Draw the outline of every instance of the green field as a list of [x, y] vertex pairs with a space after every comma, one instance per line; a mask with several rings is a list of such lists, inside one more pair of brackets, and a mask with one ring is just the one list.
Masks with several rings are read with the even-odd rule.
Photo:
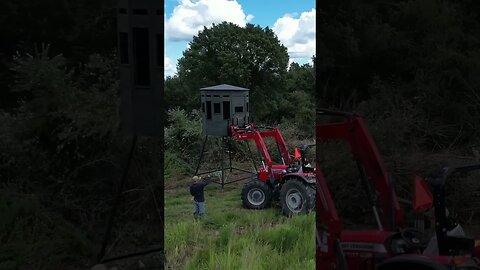
[[289, 218], [282, 216], [278, 207], [261, 210], [250, 210], [242, 208], [240, 196], [242, 184], [226, 185], [223, 192], [218, 184], [211, 184], [205, 189], [206, 205], [206, 215], [200, 220], [193, 220], [194, 206], [188, 190], [188, 182], [173, 189], [166, 189], [165, 198], [165, 233], [166, 269], [247, 269], [251, 270], [260, 269], [315, 269], [315, 212], [305, 216]]

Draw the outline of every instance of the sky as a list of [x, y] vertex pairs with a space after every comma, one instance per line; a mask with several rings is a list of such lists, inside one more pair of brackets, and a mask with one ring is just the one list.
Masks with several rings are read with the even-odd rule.
[[296, 62], [300, 64], [311, 62], [311, 58], [315, 53], [315, 0], [166, 0], [165, 3], [165, 77], [175, 75], [177, 60], [182, 57], [184, 50], [188, 49], [188, 44], [197, 33], [204, 28], [223, 21], [231, 22], [243, 27], [248, 23], [259, 25], [264, 28], [268, 26], [274, 31], [282, 44], [287, 47], [290, 62]]

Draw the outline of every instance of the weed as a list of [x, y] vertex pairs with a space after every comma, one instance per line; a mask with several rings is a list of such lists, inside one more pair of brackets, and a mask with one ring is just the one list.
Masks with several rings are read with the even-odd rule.
[[190, 200], [191, 196], [184, 190], [177, 190], [165, 195], [165, 245], [167, 264], [167, 269], [254, 269], [315, 269], [315, 214], [290, 218], [284, 218], [276, 208], [260, 210], [256, 211], [242, 208], [239, 193], [241, 186], [237, 185], [226, 186], [223, 191], [217, 186], [209, 185], [206, 189], [206, 214], [203, 219], [193, 220], [193, 205]]

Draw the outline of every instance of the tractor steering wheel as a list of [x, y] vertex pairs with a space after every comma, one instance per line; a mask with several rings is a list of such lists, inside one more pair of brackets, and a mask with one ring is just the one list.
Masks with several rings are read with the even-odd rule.
[[404, 241], [410, 246], [416, 248], [426, 248], [428, 244], [429, 240], [425, 233], [413, 228], [406, 228], [401, 231], [401, 236]]

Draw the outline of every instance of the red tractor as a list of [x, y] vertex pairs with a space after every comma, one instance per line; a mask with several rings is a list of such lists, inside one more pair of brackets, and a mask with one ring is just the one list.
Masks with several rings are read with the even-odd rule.
[[[317, 111], [317, 115], [326, 116], [341, 117], [343, 121], [325, 124], [317, 124], [316, 129], [317, 151], [317, 160], [321, 153], [318, 144], [331, 140], [342, 140], [347, 142], [359, 169], [360, 177], [363, 182], [372, 210], [378, 228], [365, 230], [347, 230], [343, 228], [328, 187], [318, 163], [316, 167], [317, 191], [316, 203], [317, 213], [317, 269], [321, 270], [348, 269], [352, 270], [423, 269], [427, 270], [466, 269], [480, 269], [474, 255], [475, 240], [465, 237], [455, 237], [447, 235], [449, 223], [445, 213], [444, 196], [443, 189], [446, 178], [454, 172], [480, 169], [480, 165], [476, 165], [444, 169], [430, 177], [426, 181], [419, 177], [415, 177], [415, 196], [413, 202], [414, 208], [420, 212], [435, 204], [435, 224], [439, 255], [423, 254], [426, 247], [430, 240], [422, 230], [404, 227], [403, 216], [392, 180], [387, 171], [377, 148], [362, 118], [358, 115], [352, 113], [336, 112], [321, 109]], [[367, 188], [373, 184], [374, 189]]]
[[[252, 124], [242, 127], [230, 125], [230, 134], [232, 139], [240, 141], [249, 140], [254, 141], [260, 154], [261, 166], [259, 166], [255, 179], [245, 184], [242, 190], [241, 196], [244, 207], [251, 209], [262, 209], [267, 207], [271, 204], [272, 200], [279, 199], [282, 211], [285, 215], [289, 216], [308, 213], [314, 209], [315, 205], [315, 169], [309, 164], [305, 154], [306, 150], [310, 145], [306, 145], [295, 151], [299, 154], [295, 158], [290, 155], [283, 137], [278, 128], [260, 128]], [[264, 138], [273, 138], [280, 153], [281, 159], [281, 164], [273, 164], [272, 159], [265, 143]]]

